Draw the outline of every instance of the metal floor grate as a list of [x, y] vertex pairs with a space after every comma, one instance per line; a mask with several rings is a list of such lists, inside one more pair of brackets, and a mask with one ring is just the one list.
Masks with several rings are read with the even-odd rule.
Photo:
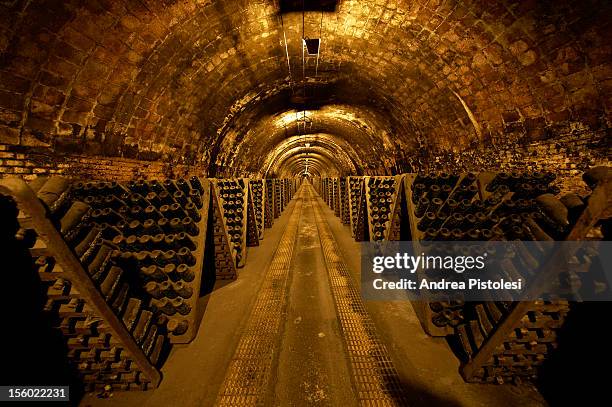
[[304, 194], [303, 188], [297, 197], [295, 206], [289, 219], [288, 224], [266, 274], [245, 329], [240, 340], [217, 399], [216, 406], [253, 406], [262, 405], [267, 391], [274, 355], [277, 350], [278, 340], [286, 306], [286, 294], [288, 278], [299, 222], [302, 211], [302, 198]]
[[355, 388], [360, 405], [367, 406], [406, 406], [407, 402], [403, 388], [397, 372], [384, 345], [380, 340], [375, 327], [366, 310], [362, 300], [360, 292], [353, 280], [336, 243], [329, 226], [323, 217], [318, 200], [313, 195], [311, 186], [307, 188], [307, 197], [312, 200], [315, 213], [315, 217], [336, 309], [348, 354]]

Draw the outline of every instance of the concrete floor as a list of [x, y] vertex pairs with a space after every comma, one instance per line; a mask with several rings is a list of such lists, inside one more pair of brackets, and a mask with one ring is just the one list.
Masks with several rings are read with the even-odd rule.
[[[282, 336], [279, 340], [265, 404], [279, 406], [337, 405], [350, 406], [357, 405], [343, 343], [323, 259], [311, 202], [305, 199], [296, 240], [287, 293], [288, 304]], [[159, 388], [145, 392], [118, 392], [104, 400], [88, 394], [81, 402], [81, 406], [213, 406], [231, 360], [268, 266], [294, 207], [293, 201], [271, 229], [266, 229], [265, 238], [258, 247], [249, 249], [247, 264], [237, 280], [218, 288], [202, 299], [205, 310], [198, 335], [190, 345], [174, 347], [162, 370], [163, 379]], [[409, 396], [410, 405], [435, 406], [544, 406], [543, 398], [531, 387], [465, 384], [458, 372], [459, 363], [444, 339], [427, 337], [423, 331], [409, 302], [366, 302], [366, 307], [391, 356]], [[354, 283], [359, 284], [360, 261], [359, 244], [352, 240], [348, 226], [343, 225], [319, 199], [320, 204], [346, 263], [353, 274]]]
[[352, 391], [349, 368], [345, 357], [341, 332], [337, 322], [335, 308], [326, 273], [312, 207], [312, 202], [305, 201], [302, 208], [302, 217], [300, 222], [290, 277], [289, 304], [281, 346], [275, 388], [275, 405], [285, 406], [320, 405], [357, 405]]

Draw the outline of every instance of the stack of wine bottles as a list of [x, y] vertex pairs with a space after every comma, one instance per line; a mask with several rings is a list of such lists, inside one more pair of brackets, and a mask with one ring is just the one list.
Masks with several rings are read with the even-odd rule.
[[[467, 381], [500, 383], [525, 379], [537, 379], [538, 368], [558, 346], [558, 333], [571, 309], [571, 303], [560, 297], [554, 300], [513, 303], [502, 301], [490, 301], [478, 303], [468, 303], [464, 310], [465, 322], [457, 326], [455, 333], [457, 342], [460, 346], [463, 363], [461, 373]], [[531, 173], [487, 174], [482, 178], [484, 190], [482, 194], [485, 200], [495, 198], [495, 194], [500, 188], [511, 193], [500, 205], [514, 210], [501, 214], [498, 226], [502, 229], [503, 239], [528, 241], [583, 240], [590, 234], [602, 215], [603, 202], [609, 202], [612, 191], [612, 171], [596, 169], [586, 172], [584, 178], [592, 189], [592, 194], [583, 198], [570, 192], [557, 199], [554, 194], [559, 192], [548, 184], [554, 177], [550, 174]], [[599, 271], [588, 253], [567, 253], [565, 247], [563, 255], [571, 255], [574, 263], [571, 271], [560, 273], [553, 262], [544, 264], [538, 270], [538, 277], [548, 281], [558, 281], [572, 293], [579, 292], [582, 276], [595, 274]], [[529, 261], [529, 253], [519, 253], [513, 264], [512, 270], [522, 276], [521, 262]], [[504, 220], [518, 214], [523, 222], [516, 221], [510, 226], [504, 224]], [[598, 275], [588, 281], [597, 281]], [[606, 284], [602, 275], [600, 284]], [[562, 256], [552, 254], [551, 259]], [[600, 238], [608, 239], [604, 233]]]
[[339, 180], [339, 189], [340, 211], [340, 216], [343, 224], [350, 225], [350, 215], [349, 200], [348, 181], [348, 177], [340, 177]]
[[[161, 377], [157, 366], [162, 362], [162, 356], [167, 349], [166, 329], [155, 310], [147, 304], [148, 297], [138, 285], [133, 284], [131, 272], [117, 259], [117, 252], [110, 240], [117, 231], [113, 225], [98, 223], [99, 214], [89, 204], [78, 199], [77, 188], [71, 188], [69, 180], [59, 177], [37, 178], [29, 186], [21, 179], [0, 180], [0, 192], [12, 197], [20, 210], [19, 222], [21, 226], [16, 239], [25, 239], [33, 231], [35, 236], [30, 250], [46, 296], [44, 312], [64, 340], [68, 359], [79, 373], [87, 392], [108, 387], [119, 390], [145, 389], [157, 386]], [[110, 184], [108, 188], [119, 189], [118, 184]]]
[[[397, 196], [393, 196], [390, 177], [349, 177], [349, 186], [353, 234], [358, 241], [354, 217], [358, 217], [360, 185], [364, 182], [367, 201], [371, 240], [397, 239], [413, 241], [415, 252], [420, 253], [430, 241], [478, 241], [501, 240], [527, 241], [580, 240], [610, 233], [610, 200], [612, 184], [611, 168], [598, 167], [584, 173], [584, 179], [594, 192], [586, 197], [570, 193], [556, 199], [559, 191], [553, 184], [555, 174], [544, 172], [526, 172], [463, 174], [436, 173], [396, 175]], [[525, 302], [499, 301], [465, 302], [459, 297], [443, 300], [414, 302], [413, 306], [425, 331], [434, 336], [451, 336], [457, 345], [458, 355], [463, 361], [461, 372], [467, 381], [498, 382], [536, 377], [540, 365], [557, 346], [557, 333], [570, 309], [569, 303], [563, 299]], [[530, 276], [557, 281], [574, 294], [582, 283], [581, 279], [588, 271], [590, 284], [607, 285], [602, 274], [593, 281], [594, 267], [588, 255], [574, 256], [574, 270], [558, 274], [558, 268], [544, 263]], [[525, 265], [534, 260], [526, 249], [498, 270], [515, 280], [527, 276]], [[391, 221], [392, 228], [387, 232], [381, 220]], [[602, 232], [593, 233], [593, 227], [598, 221]], [[382, 212], [379, 199], [383, 199], [384, 208]]]
[[[225, 235], [222, 239], [228, 239], [229, 247], [229, 252], [234, 262], [234, 267], [242, 267], [246, 259], [246, 241], [247, 219], [248, 187], [248, 179], [220, 179], [213, 182], [216, 199], [213, 201], [216, 203], [215, 218], [215, 224], [221, 224]], [[227, 256], [223, 257], [220, 253], [216, 253], [216, 257], [219, 256], [219, 266], [227, 265]], [[226, 275], [225, 271], [226, 267], [220, 267], [217, 270], [217, 276], [221, 277]]]
[[410, 241], [412, 240], [410, 228], [408, 227], [409, 221], [407, 200], [405, 194], [404, 175], [394, 176], [396, 188], [396, 192], [394, 201], [391, 207], [390, 222], [387, 232], [386, 240], [393, 241]]
[[274, 179], [265, 179], [264, 183], [265, 185], [265, 209], [264, 222], [266, 228], [271, 228], [273, 224], [274, 219], [278, 217], [276, 213], [276, 208], [274, 200]]
[[329, 207], [333, 210], [334, 208], [335, 194], [336, 192], [334, 188], [334, 178], [329, 178], [327, 184], [327, 203]]
[[258, 235], [259, 239], [263, 239], [266, 213], [265, 208], [265, 200], [266, 196], [265, 191], [264, 180], [250, 180], [250, 195], [252, 198], [254, 208], [254, 212]]
[[285, 190], [283, 184], [283, 180], [279, 179], [274, 179], [274, 194], [275, 210], [278, 218], [284, 209], [285, 205]]
[[329, 191], [328, 184], [331, 180], [328, 178], [323, 178], [321, 181], [320, 190], [320, 194], [324, 202], [328, 205], [329, 205]]
[[367, 212], [365, 202], [365, 194], [364, 177], [348, 177], [349, 198], [350, 212], [350, 220], [352, 235], [356, 241], [361, 241], [368, 240], [368, 236], [367, 219], [366, 220]]
[[292, 184], [291, 180], [287, 179], [283, 179], [282, 181], [283, 185], [283, 196], [284, 200], [283, 209], [287, 206], [292, 197]]
[[389, 226], [391, 219], [391, 211], [396, 198], [396, 182], [394, 177], [388, 177], [382, 176], [380, 177], [367, 177], [365, 184], [365, 192], [369, 224], [369, 235], [371, 241], [377, 241], [386, 239], [385, 234]]
[[[209, 210], [214, 209], [212, 236], [216, 273], [234, 279], [236, 266], [245, 261], [245, 206], [248, 202], [248, 179], [213, 180], [215, 188], [211, 189], [209, 180], [196, 178], [160, 181], [104, 182], [75, 182], [59, 177], [40, 177], [28, 184], [18, 178], [0, 179], [0, 194], [10, 197], [20, 211], [17, 220], [21, 228], [14, 238], [28, 244], [46, 296], [44, 311], [64, 339], [69, 359], [78, 371], [87, 390], [105, 389], [144, 389], [157, 386], [162, 378], [158, 368], [167, 353], [170, 343], [187, 343], [195, 336], [201, 319], [196, 318], [203, 269]], [[264, 193], [260, 180], [257, 195], [261, 215]], [[253, 211], [251, 218], [256, 241], [258, 239], [256, 223], [262, 224]], [[215, 193], [212, 206], [209, 201], [211, 190]]]
[[75, 197], [92, 206], [91, 223], [103, 231], [103, 240], [111, 255], [111, 261], [138, 278], [134, 285], [138, 284], [150, 298], [150, 306], [161, 315], [173, 343], [185, 343], [190, 341], [196, 333], [194, 318], [202, 270], [209, 188], [207, 183], [193, 176], [189, 181], [183, 179], [159, 181], [132, 181], [123, 185], [110, 182], [79, 182], [74, 185], [73, 192]]
[[335, 177], [332, 180], [331, 187], [333, 191], [333, 198], [331, 204], [331, 208], [333, 209], [335, 216], [340, 217], [341, 214], [340, 209], [340, 202], [339, 195], [340, 191], [339, 184], [339, 178]]

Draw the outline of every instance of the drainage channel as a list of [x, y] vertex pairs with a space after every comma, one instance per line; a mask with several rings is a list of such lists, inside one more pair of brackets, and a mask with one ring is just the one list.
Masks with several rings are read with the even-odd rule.
[[233, 358], [230, 363], [226, 376], [216, 401], [216, 406], [252, 406], [263, 405], [269, 386], [269, 381], [273, 365], [274, 356], [277, 352], [280, 330], [287, 303], [286, 298], [286, 293], [288, 278], [299, 222], [302, 212], [302, 202], [305, 191], [303, 187], [296, 195], [296, 203], [278, 247], [267, 271]]
[[306, 185], [307, 198], [312, 201], [319, 235], [332, 293], [345, 343], [352, 373], [352, 378], [359, 404], [365, 406], [407, 406], [407, 400], [398, 374], [384, 344], [381, 341], [373, 322], [368, 313], [361, 298], [361, 294], [348, 269], [329, 226], [323, 216], [320, 206], [320, 200], [317, 199], [312, 186]]

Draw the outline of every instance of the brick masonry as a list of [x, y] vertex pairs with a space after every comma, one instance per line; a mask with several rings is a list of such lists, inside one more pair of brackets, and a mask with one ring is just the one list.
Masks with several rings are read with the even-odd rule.
[[[594, 134], [581, 133], [537, 142], [508, 145], [504, 143], [477, 148], [457, 154], [450, 152], [411, 158], [411, 165], [390, 173], [444, 170], [456, 172], [491, 170], [517, 170], [521, 171], [541, 170], [554, 171], [557, 175], [556, 183], [563, 193], [571, 191], [581, 193], [587, 192], [586, 185], [582, 182], [581, 175], [584, 170], [595, 165], [612, 165], [611, 140], [606, 133]], [[206, 168], [202, 166], [182, 165], [173, 165], [158, 161], [148, 161], [123, 158], [96, 157], [81, 155], [57, 154], [47, 149], [34, 149], [0, 144], [0, 177], [15, 175], [30, 179], [40, 176], [57, 174], [79, 179], [95, 179], [125, 181], [133, 179], [158, 179], [206, 175]], [[228, 171], [224, 176], [261, 176], [261, 174], [247, 174]], [[372, 170], [372, 175], [378, 174]]]
[[203, 174], [203, 169], [195, 166], [183, 165], [172, 165], [161, 162], [136, 160], [123, 158], [116, 158], [63, 154], [58, 154], [42, 149], [35, 150], [19, 148], [7, 145], [0, 145], [0, 177], [17, 176], [30, 180], [40, 176], [60, 175], [81, 180], [87, 180], [91, 179], [125, 181], [136, 179], [159, 179], [185, 177]]

